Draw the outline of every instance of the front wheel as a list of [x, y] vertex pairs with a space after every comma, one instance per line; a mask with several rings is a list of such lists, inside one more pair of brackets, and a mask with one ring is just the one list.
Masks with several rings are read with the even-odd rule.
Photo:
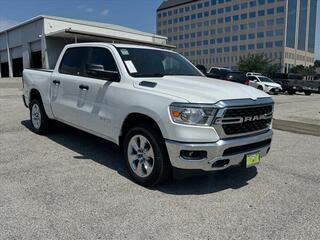
[[164, 140], [158, 131], [151, 127], [146, 125], [147, 126], [142, 126], [134, 127], [125, 135], [123, 147], [124, 157], [126, 161], [126, 165], [129, 173], [132, 178], [139, 184], [145, 186], [154, 186], [165, 180], [170, 176], [171, 172], [171, 166], [169, 161], [167, 152]]
[[304, 91], [305, 95], [310, 96], [312, 92], [310, 91]]
[[31, 101], [30, 106], [30, 117], [32, 130], [36, 133], [41, 135], [45, 134], [48, 130], [49, 126], [49, 122], [50, 120], [47, 116], [44, 109], [42, 102], [36, 99], [35, 99]]

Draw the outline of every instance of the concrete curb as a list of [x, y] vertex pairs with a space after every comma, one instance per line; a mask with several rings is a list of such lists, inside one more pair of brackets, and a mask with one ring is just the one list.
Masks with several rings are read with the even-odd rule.
[[320, 125], [311, 124], [307, 123], [297, 122], [285, 120], [275, 119], [273, 119], [273, 129], [281, 130], [295, 133], [311, 135], [316, 136], [320, 136]]

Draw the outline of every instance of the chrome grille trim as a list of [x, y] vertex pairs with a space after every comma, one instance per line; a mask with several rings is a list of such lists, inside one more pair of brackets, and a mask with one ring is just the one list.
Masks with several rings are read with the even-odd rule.
[[[217, 132], [222, 139], [248, 135], [252, 135], [268, 131], [271, 127], [273, 112], [273, 102], [271, 98], [261, 98], [256, 100], [248, 99], [233, 100], [221, 101], [215, 104], [215, 105], [220, 107], [211, 125], [215, 128]], [[237, 109], [250, 109], [255, 108], [259, 113], [260, 108], [264, 108], [265, 107], [271, 107], [271, 111], [260, 115], [259, 120], [255, 121], [244, 122], [244, 116], [225, 117], [228, 110]], [[238, 133], [233, 133], [235, 134], [225, 132], [224, 128], [232, 128], [232, 124], [236, 125], [238, 124], [241, 126], [234, 126], [239, 128], [243, 127], [244, 132]], [[267, 127], [253, 131], [246, 131], [248, 127], [257, 128], [258, 124], [263, 125], [264, 123]], [[242, 127], [240, 124], [247, 125]]]

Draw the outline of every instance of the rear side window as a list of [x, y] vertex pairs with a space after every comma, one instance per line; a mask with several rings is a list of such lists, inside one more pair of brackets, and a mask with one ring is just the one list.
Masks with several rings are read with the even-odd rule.
[[77, 47], [75, 48], [71, 48], [67, 49], [62, 59], [61, 63], [59, 67], [59, 73], [67, 74], [72, 75], [78, 75], [76, 76], [82, 75], [84, 66], [84, 63], [87, 57], [89, 51], [89, 47]]
[[102, 65], [106, 71], [117, 71], [117, 67], [114, 59], [111, 53], [108, 49], [95, 47], [93, 48], [92, 49], [92, 53], [91, 51], [90, 57], [88, 61], [88, 64], [91, 64]]

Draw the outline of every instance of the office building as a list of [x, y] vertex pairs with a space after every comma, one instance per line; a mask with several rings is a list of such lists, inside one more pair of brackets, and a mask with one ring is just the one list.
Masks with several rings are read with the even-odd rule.
[[157, 33], [168, 37], [168, 43], [176, 46], [178, 51], [185, 56], [195, 64], [202, 64], [207, 67], [216, 66], [236, 68], [238, 61], [250, 53], [255, 54], [262, 53], [275, 63], [281, 64], [282, 71], [286, 72], [295, 65], [309, 66], [314, 64], [315, 37], [317, 12], [317, 0], [167, 0], [162, 3], [157, 10]]

